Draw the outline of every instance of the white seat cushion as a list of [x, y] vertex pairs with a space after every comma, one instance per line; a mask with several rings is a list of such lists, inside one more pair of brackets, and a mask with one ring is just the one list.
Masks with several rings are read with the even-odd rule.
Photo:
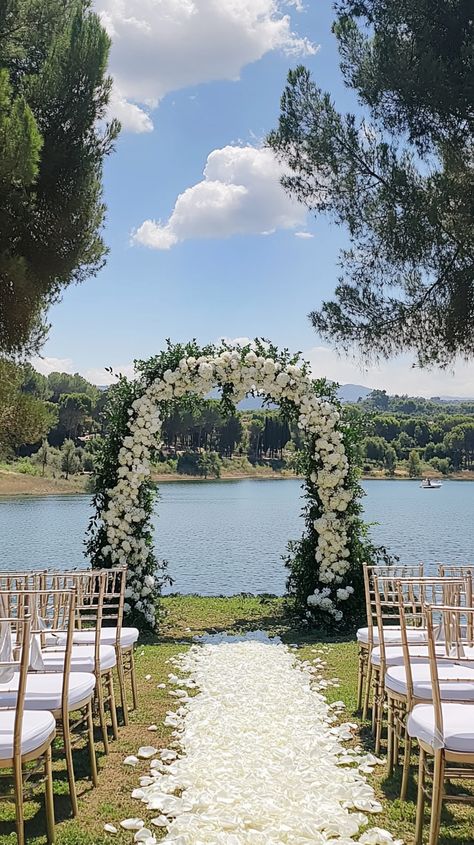
[[[474, 668], [464, 665], [444, 663], [438, 666], [438, 675], [440, 683], [441, 698], [449, 701], [470, 700], [474, 701]], [[412, 665], [413, 691], [415, 697], [427, 701], [432, 700], [432, 690], [430, 668], [429, 663]], [[387, 690], [406, 695], [407, 690], [405, 666], [391, 666], [387, 671], [385, 677], [385, 686]], [[463, 681], [457, 680], [448, 679], [463, 679]]]
[[[52, 714], [48, 712], [41, 712], [25, 711], [23, 715], [21, 742], [21, 753], [25, 755], [41, 747], [55, 731], [56, 723]], [[15, 710], [0, 711], [0, 760], [12, 759], [13, 753], [13, 738], [15, 718]]]
[[[56, 710], [61, 707], [63, 674], [59, 673], [28, 673], [25, 701], [25, 710]], [[95, 687], [95, 675], [88, 673], [78, 673], [70, 673], [69, 682], [69, 710], [73, 710], [76, 705], [91, 696]], [[8, 683], [0, 683], [0, 706], [14, 707], [16, 702], [19, 678], [19, 674], [15, 673], [14, 678]]]
[[[386, 656], [386, 666], [403, 665], [404, 661], [402, 646], [390, 646], [385, 648]], [[411, 662], [425, 662], [429, 659], [427, 646], [419, 645], [421, 646], [415, 645], [410, 647]], [[380, 666], [380, 647], [378, 646], [372, 650], [371, 659], [372, 666]]]
[[[74, 644], [83, 645], [95, 644], [95, 628], [90, 628], [74, 632], [73, 640]], [[120, 643], [122, 648], [126, 648], [132, 646], [138, 640], [139, 632], [137, 628], [121, 628]], [[102, 627], [100, 639], [101, 644], [115, 646], [117, 635], [117, 627]], [[66, 634], [58, 635], [56, 641], [63, 645], [66, 640]], [[51, 637], [47, 641], [48, 646], [54, 644]]]
[[474, 754], [474, 704], [466, 703], [456, 703], [442, 702], [443, 724], [443, 737], [438, 737], [435, 727], [434, 705], [430, 704], [420, 704], [415, 706], [407, 721], [408, 735], [422, 740], [433, 747], [440, 748], [443, 744], [448, 750]]
[[[71, 671], [91, 673], [95, 672], [95, 650], [94, 645], [73, 645], [71, 659]], [[44, 668], [45, 672], [62, 672], [64, 667], [65, 647], [58, 646], [57, 648], [49, 647], [42, 652]], [[116, 665], [116, 657], [115, 650], [112, 646], [100, 645], [100, 669], [103, 671], [112, 668]]]
[[[421, 628], [407, 628], [407, 638], [408, 642], [427, 642], [427, 633], [425, 629]], [[395, 641], [397, 643], [401, 643], [401, 628], [398, 626], [392, 626], [384, 628], [384, 636], [385, 642]], [[362, 643], [369, 644], [369, 630], [367, 627], [358, 629], [357, 634], [357, 640]], [[373, 643], [378, 646], [379, 643], [379, 636], [376, 626], [373, 630]]]
[[[428, 645], [410, 644], [409, 648], [410, 654], [410, 661], [412, 664], [423, 663], [429, 661]], [[386, 657], [386, 666], [403, 665], [404, 661], [402, 646], [392, 646], [390, 645], [385, 647]], [[439, 641], [436, 645], [436, 653], [438, 663], [449, 663], [456, 662], [456, 655], [447, 656], [445, 644]], [[371, 657], [371, 663], [375, 666], [380, 666], [380, 647], [378, 646], [372, 650]], [[464, 657], [465, 661], [472, 661], [474, 666], [473, 649], [469, 647], [464, 649]]]

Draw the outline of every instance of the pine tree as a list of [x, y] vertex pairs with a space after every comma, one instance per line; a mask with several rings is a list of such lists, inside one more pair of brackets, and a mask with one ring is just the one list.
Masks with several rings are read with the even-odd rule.
[[327, 213], [347, 229], [351, 245], [341, 254], [341, 274], [334, 298], [309, 316], [318, 332], [347, 351], [356, 344], [366, 357], [390, 356], [404, 350], [415, 352], [420, 364], [449, 363], [458, 355], [474, 356], [474, 157], [474, 63], [472, 2], [464, 0], [339, 0], [334, 31], [338, 40], [344, 79], [368, 114], [367, 120], [339, 112], [329, 94], [321, 89], [303, 66], [291, 71], [282, 99], [278, 130], [269, 135], [269, 144], [290, 169], [284, 183], [290, 193], [317, 213]]
[[103, 265], [107, 250], [100, 235], [105, 212], [101, 184], [103, 159], [111, 150], [119, 128], [117, 122], [103, 123], [112, 83], [106, 72], [110, 41], [97, 15], [90, 12], [90, 0], [4, 0], [0, 5], [0, 350], [7, 354], [36, 350], [42, 345], [47, 329], [43, 315], [48, 306], [59, 298], [65, 287], [95, 274]]

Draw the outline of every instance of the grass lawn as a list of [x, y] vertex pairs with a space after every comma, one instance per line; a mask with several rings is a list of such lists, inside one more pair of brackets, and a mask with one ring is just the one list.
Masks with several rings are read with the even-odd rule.
[[[97, 733], [97, 749], [99, 757], [99, 787], [92, 791], [87, 778], [87, 752], [78, 751], [76, 755], [76, 774], [80, 799], [80, 811], [77, 819], [70, 819], [67, 783], [64, 765], [59, 753], [55, 763], [55, 800], [57, 827], [57, 845], [101, 845], [105, 843], [133, 843], [133, 834], [121, 830], [115, 837], [103, 832], [106, 821], [118, 825], [123, 818], [142, 815], [142, 805], [130, 797], [131, 790], [138, 786], [139, 772], [146, 773], [149, 764], [145, 761], [134, 770], [122, 764], [125, 756], [135, 753], [140, 745], [168, 746], [170, 730], [161, 725], [167, 710], [176, 708], [176, 699], [169, 696], [168, 689], [157, 689], [157, 684], [166, 682], [170, 669], [166, 660], [182, 651], [197, 633], [221, 631], [238, 632], [260, 628], [282, 636], [287, 643], [298, 643], [301, 647], [297, 654], [305, 659], [315, 658], [313, 647], [321, 648], [323, 653], [317, 655], [327, 662], [326, 671], [328, 678], [339, 677], [340, 688], [329, 687], [327, 695], [329, 701], [344, 699], [347, 708], [346, 717], [361, 724], [359, 742], [372, 749], [370, 730], [354, 715], [357, 669], [357, 647], [354, 641], [320, 641], [315, 637], [292, 628], [286, 618], [282, 599], [263, 600], [251, 597], [213, 598], [189, 597], [169, 597], [163, 600], [168, 615], [157, 640], [145, 642], [138, 647], [136, 658], [140, 706], [138, 711], [130, 715], [130, 727], [120, 729], [119, 741], [110, 743], [110, 755], [105, 759]], [[371, 780], [384, 807], [384, 813], [371, 817], [372, 825], [385, 827], [408, 844], [413, 841], [415, 809], [415, 782], [411, 782], [408, 802], [402, 804], [398, 799], [399, 776], [386, 780], [384, 767], [380, 766]], [[468, 845], [474, 843], [474, 809], [450, 803], [443, 811], [440, 845]], [[25, 806], [27, 843], [43, 845], [45, 841], [42, 798], [39, 792], [39, 801], [32, 800]], [[0, 845], [12, 845], [16, 842], [13, 804], [0, 804]], [[158, 732], [148, 732], [147, 727], [152, 724], [158, 725]], [[425, 835], [428, 831], [428, 814], [427, 810]]]

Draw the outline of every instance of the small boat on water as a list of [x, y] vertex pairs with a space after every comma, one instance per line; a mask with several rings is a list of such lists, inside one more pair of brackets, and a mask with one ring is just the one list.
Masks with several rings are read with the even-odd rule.
[[420, 487], [423, 489], [438, 489], [442, 487], [442, 482], [437, 479], [426, 478], [421, 482]]

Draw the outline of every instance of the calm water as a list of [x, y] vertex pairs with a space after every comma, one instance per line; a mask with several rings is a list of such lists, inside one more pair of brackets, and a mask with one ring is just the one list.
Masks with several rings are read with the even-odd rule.
[[[300, 482], [290, 480], [248, 480], [213, 482], [177, 482], [162, 485], [155, 523], [158, 556], [168, 560], [170, 573], [174, 579], [173, 591], [208, 594], [231, 594], [243, 591], [284, 593], [285, 571], [281, 561], [288, 539], [297, 539], [302, 531]], [[406, 562], [427, 562], [473, 563], [474, 559], [474, 483], [447, 481], [441, 490], [421, 490], [417, 481], [364, 481], [367, 495], [364, 504], [367, 521], [380, 523], [371, 529], [374, 539]], [[0, 569], [63, 568], [84, 565], [83, 550], [84, 533], [91, 510], [89, 496], [45, 496], [41, 497], [0, 497]]]

